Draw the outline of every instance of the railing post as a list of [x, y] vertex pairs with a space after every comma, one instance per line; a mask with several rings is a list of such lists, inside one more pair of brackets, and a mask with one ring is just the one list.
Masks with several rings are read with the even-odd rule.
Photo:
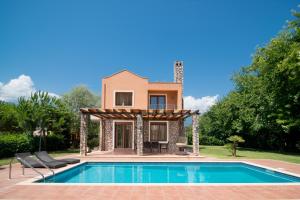
[[14, 158], [12, 158], [9, 164], [9, 179], [11, 179], [12, 165], [12, 161], [13, 163]]

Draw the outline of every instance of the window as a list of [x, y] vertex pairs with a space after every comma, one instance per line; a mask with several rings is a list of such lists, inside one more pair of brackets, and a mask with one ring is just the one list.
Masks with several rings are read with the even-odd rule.
[[150, 109], [165, 109], [166, 107], [166, 96], [162, 95], [150, 95]]
[[116, 92], [115, 95], [115, 106], [131, 106], [133, 105], [133, 101], [132, 99], [133, 93], [131, 92]]
[[150, 141], [167, 141], [167, 122], [150, 122]]

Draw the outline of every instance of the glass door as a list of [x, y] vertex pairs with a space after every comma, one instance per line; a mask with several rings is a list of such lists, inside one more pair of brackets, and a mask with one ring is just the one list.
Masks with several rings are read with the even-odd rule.
[[132, 146], [132, 123], [128, 122], [118, 122], [116, 123], [115, 124], [115, 148], [131, 148]]

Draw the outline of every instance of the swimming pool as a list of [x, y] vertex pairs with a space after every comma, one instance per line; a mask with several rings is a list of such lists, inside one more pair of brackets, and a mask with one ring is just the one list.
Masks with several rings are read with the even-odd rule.
[[[45, 179], [45, 183], [95, 183], [118, 184], [122, 183], [129, 184], [185, 184], [192, 183], [196, 184], [207, 183], [300, 183], [300, 178], [298, 177], [271, 170], [241, 162], [86, 162], [69, 169], [56, 174], [55, 176], [50, 176]], [[43, 183], [44, 181], [40, 180], [36, 182]]]

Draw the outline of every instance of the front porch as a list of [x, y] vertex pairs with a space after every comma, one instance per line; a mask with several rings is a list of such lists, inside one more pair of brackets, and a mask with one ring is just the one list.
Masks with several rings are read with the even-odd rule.
[[[185, 138], [184, 127], [184, 120], [189, 117], [192, 117], [193, 135], [193, 139], [192, 154], [198, 156], [199, 154], [199, 144], [198, 121], [199, 111], [183, 110], [151, 110], [129, 109], [109, 109], [87, 108], [82, 108], [81, 110], [80, 146], [80, 152], [82, 156], [87, 156], [87, 137], [88, 125], [91, 115], [97, 117], [99, 120], [99, 151], [114, 152], [129, 154], [136, 154], [140, 156], [150, 155], [163, 153], [166, 154], [174, 154], [178, 152], [179, 148], [177, 145], [180, 138]], [[187, 144], [180, 144], [185, 145], [187, 148]]]

